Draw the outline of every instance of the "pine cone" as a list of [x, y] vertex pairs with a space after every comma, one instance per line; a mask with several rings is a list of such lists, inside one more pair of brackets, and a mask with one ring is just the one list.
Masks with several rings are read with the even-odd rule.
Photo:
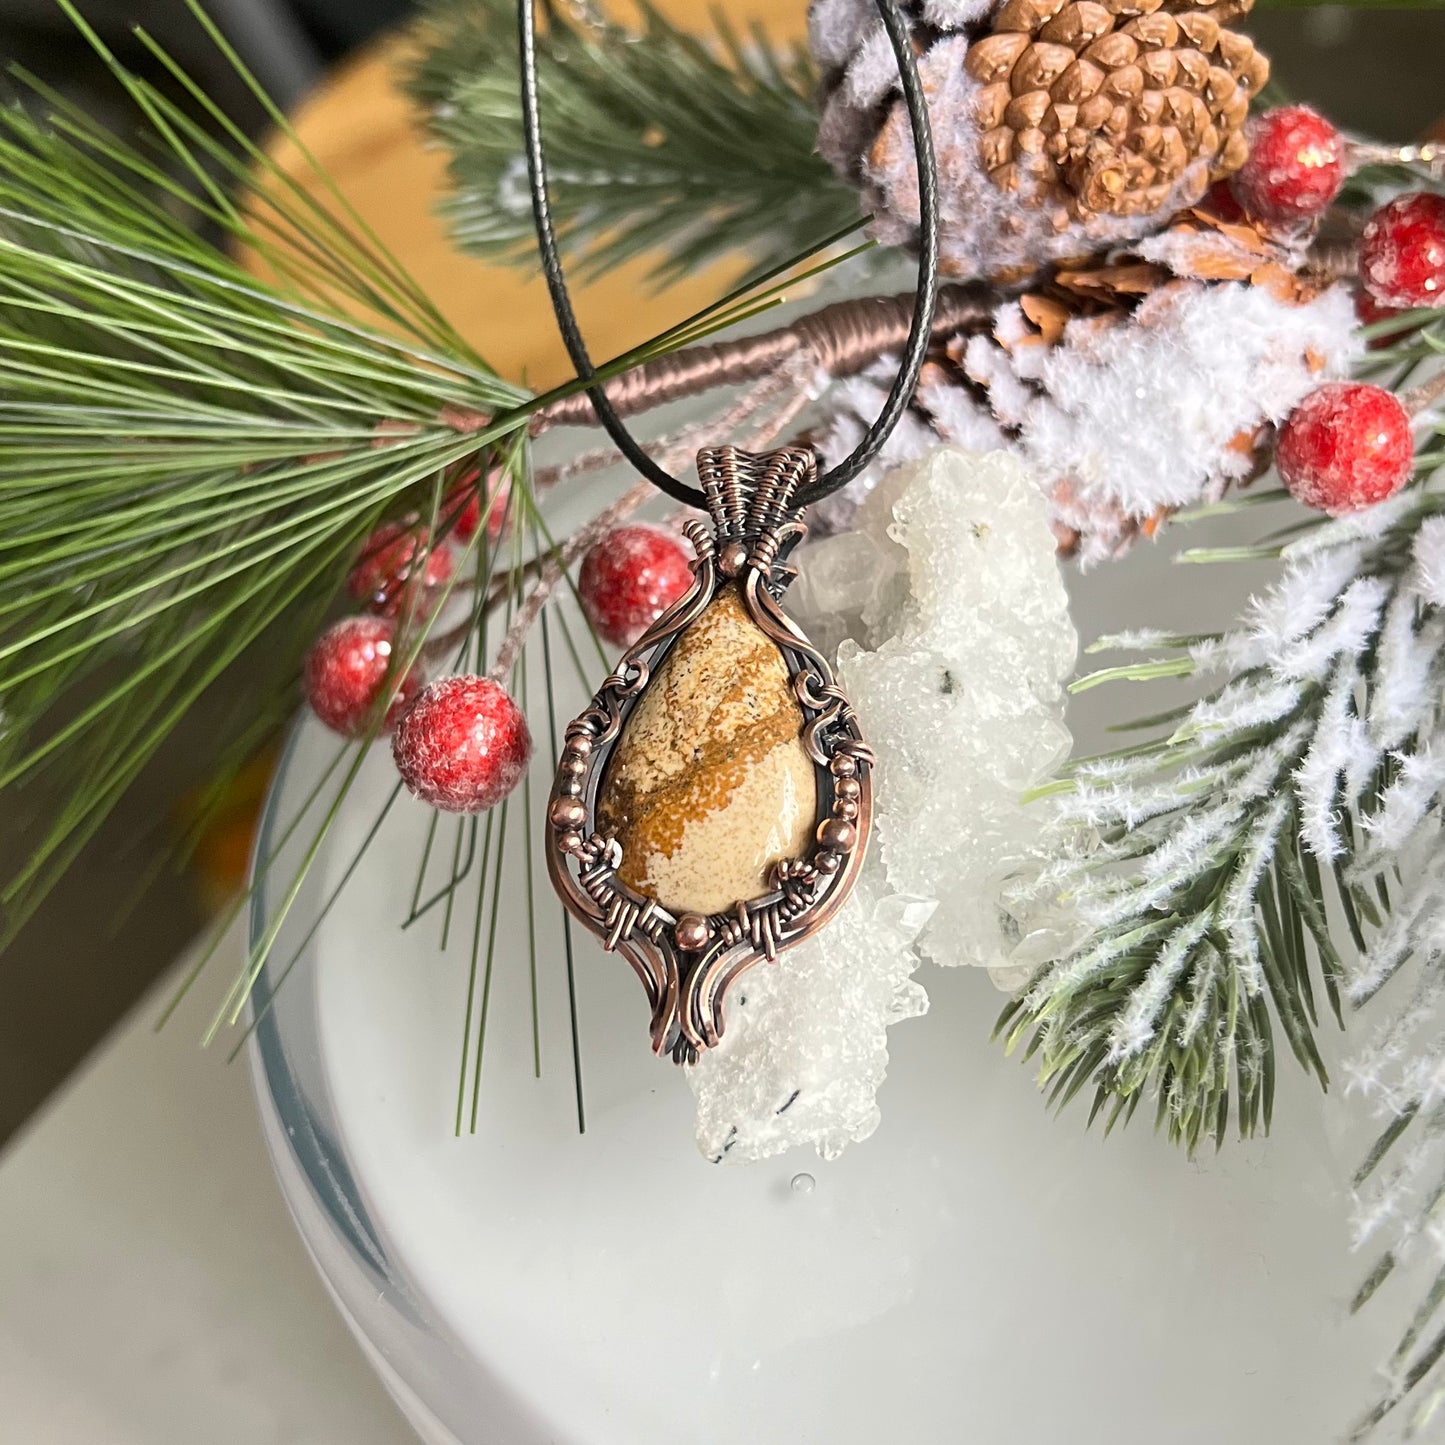
[[[1224, 0], [1209, 8], [1167, 0], [910, 0], [914, 39], [939, 155], [943, 270], [954, 276], [1017, 280], [1043, 265], [1146, 236], [1201, 198], [1211, 180], [1240, 167], [1247, 153], [1243, 127], [1250, 101], [1268, 79], [1268, 63], [1247, 37], [1228, 27], [1254, 0]], [[870, 0], [815, 0], [809, 13], [813, 48], [824, 76], [819, 148], [836, 170], [862, 190], [880, 240], [905, 245], [917, 235], [917, 181], [909, 119], [898, 92], [894, 60]]]

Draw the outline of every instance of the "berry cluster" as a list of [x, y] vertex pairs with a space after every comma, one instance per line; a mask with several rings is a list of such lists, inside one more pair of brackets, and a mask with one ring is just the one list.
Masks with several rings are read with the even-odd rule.
[[[1276, 455], [1279, 474], [1292, 495], [1305, 504], [1333, 515], [1357, 511], [1393, 496], [1410, 480], [1414, 465], [1414, 445], [1410, 413], [1394, 393], [1365, 383], [1330, 382], [1306, 397], [1281, 427]], [[1356, 300], [1356, 312], [1363, 324], [1373, 324], [1416, 307], [1439, 305], [1445, 298], [1445, 196], [1419, 192], [1398, 196], [1377, 210], [1363, 229], [1359, 251], [1359, 267], [1363, 288]], [[1388, 334], [1378, 344], [1390, 344]]]
[[[1391, 497], [1409, 481], [1415, 462], [1410, 413], [1394, 393], [1366, 383], [1328, 382], [1304, 398], [1280, 428], [1275, 460], [1281, 477], [1290, 492], [1304, 504], [1335, 516], [1356, 511]], [[1338, 195], [1350, 170], [1348, 145], [1332, 124], [1307, 106], [1293, 105], [1268, 111], [1250, 123], [1250, 156], [1228, 185], [1212, 192], [1208, 205], [1224, 219], [1247, 216], [1267, 227], [1304, 228], [1317, 220]], [[1361, 285], [1355, 309], [1363, 325], [1374, 325], [1407, 310], [1445, 303], [1445, 197], [1425, 191], [1398, 196], [1376, 211], [1365, 226], [1358, 248]], [[1371, 345], [1389, 345], [1395, 336], [1386, 333]]]
[[[350, 739], [391, 732], [393, 759], [411, 793], [437, 809], [467, 814], [487, 810], [509, 794], [519, 782], [531, 756], [532, 742], [526, 719], [502, 685], [493, 678], [467, 675], [425, 680], [425, 648], [403, 648], [398, 631], [408, 619], [425, 615], [437, 607], [454, 575], [454, 558], [446, 541], [434, 541], [419, 524], [398, 522], [381, 525], [366, 541], [348, 579], [348, 590], [370, 613], [341, 619], [320, 636], [309, 652], [303, 670], [304, 693], [312, 712], [327, 726]], [[623, 647], [633, 644], [692, 584], [688, 550], [676, 535], [660, 527], [630, 525], [613, 529], [588, 552], [581, 571], [580, 592], [590, 622], [603, 638]], [[503, 533], [508, 502], [505, 479], [492, 477], [484, 490], [476, 471], [459, 481], [443, 505], [453, 535], [465, 542], [478, 532], [485, 505], [488, 537], [494, 544]]]

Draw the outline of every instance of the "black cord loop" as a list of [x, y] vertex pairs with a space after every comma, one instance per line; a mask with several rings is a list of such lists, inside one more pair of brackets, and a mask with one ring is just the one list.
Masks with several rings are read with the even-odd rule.
[[[930, 343], [938, 291], [938, 177], [929, 117], [906, 20], [894, 0], [874, 0], [894, 51], [913, 135], [919, 182], [920, 234], [917, 294], [911, 325], [897, 375], [880, 414], [853, 452], [796, 497], [800, 506], [815, 502], [852, 481], [875, 459], [912, 399]], [[572, 306], [553, 229], [539, 109], [535, 0], [518, 0], [518, 10], [523, 127], [534, 222], [543, 269], [560, 333], [579, 378], [590, 382], [596, 375]], [[704, 507], [704, 493], [666, 472], [642, 449], [615, 411], [600, 384], [586, 390], [598, 420], [629, 464], [666, 494], [689, 506]]]

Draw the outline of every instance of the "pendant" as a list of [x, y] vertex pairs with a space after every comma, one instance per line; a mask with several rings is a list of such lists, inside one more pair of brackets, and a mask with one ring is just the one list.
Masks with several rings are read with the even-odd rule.
[[701, 452], [697, 464], [713, 525], [695, 519], [685, 530], [696, 551], [693, 585], [621, 659], [582, 714], [569, 725], [549, 808], [545, 845], [550, 875], [566, 908], [604, 943], [629, 961], [648, 994], [653, 1051], [691, 1063], [723, 1036], [727, 991], [749, 969], [819, 931], [836, 913], [856, 883], [871, 826], [871, 754], [829, 664], [778, 604], [795, 574], [786, 557], [807, 532], [792, 498], [816, 476], [816, 454], [799, 446], [758, 455], [726, 447]]

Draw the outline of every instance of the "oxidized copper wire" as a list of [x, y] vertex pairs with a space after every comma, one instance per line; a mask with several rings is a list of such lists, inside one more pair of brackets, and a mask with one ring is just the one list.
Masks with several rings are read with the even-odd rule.
[[[905, 344], [916, 299], [911, 291], [903, 295], [854, 299], [830, 304], [784, 328], [749, 337], [691, 347], [659, 357], [607, 381], [604, 392], [619, 415], [629, 416], [716, 388], [753, 382], [799, 357], [833, 380], [852, 375]], [[940, 288], [932, 331], [935, 340], [944, 341], [966, 328], [988, 322], [998, 297], [975, 284], [958, 284]], [[596, 418], [587, 395], [576, 393], [539, 409], [529, 425], [533, 437], [555, 425], [595, 425]]]
[[[568, 909], [603, 942], [603, 947], [626, 957], [644, 986], [652, 1012], [653, 1051], [689, 1063], [723, 1036], [727, 990], [745, 971], [815, 933], [836, 914], [857, 880], [871, 824], [871, 752], [862, 737], [855, 714], [825, 659], [778, 605], [793, 572], [781, 559], [806, 530], [792, 497], [816, 476], [817, 458], [810, 448], [792, 447], [759, 455], [725, 447], [701, 452], [697, 466], [713, 525], [694, 519], [685, 529], [696, 550], [693, 586], [620, 660], [585, 711], [570, 724], [548, 808], [547, 857], [551, 878]], [[815, 766], [819, 812], [810, 856], [781, 861], [773, 870], [771, 891], [715, 915], [673, 914], [616, 877], [623, 853], [617, 839], [594, 830], [597, 792], [632, 708], [675, 641], [702, 615], [720, 589], [735, 582], [752, 621], [781, 650], [803, 718], [801, 739]]]

